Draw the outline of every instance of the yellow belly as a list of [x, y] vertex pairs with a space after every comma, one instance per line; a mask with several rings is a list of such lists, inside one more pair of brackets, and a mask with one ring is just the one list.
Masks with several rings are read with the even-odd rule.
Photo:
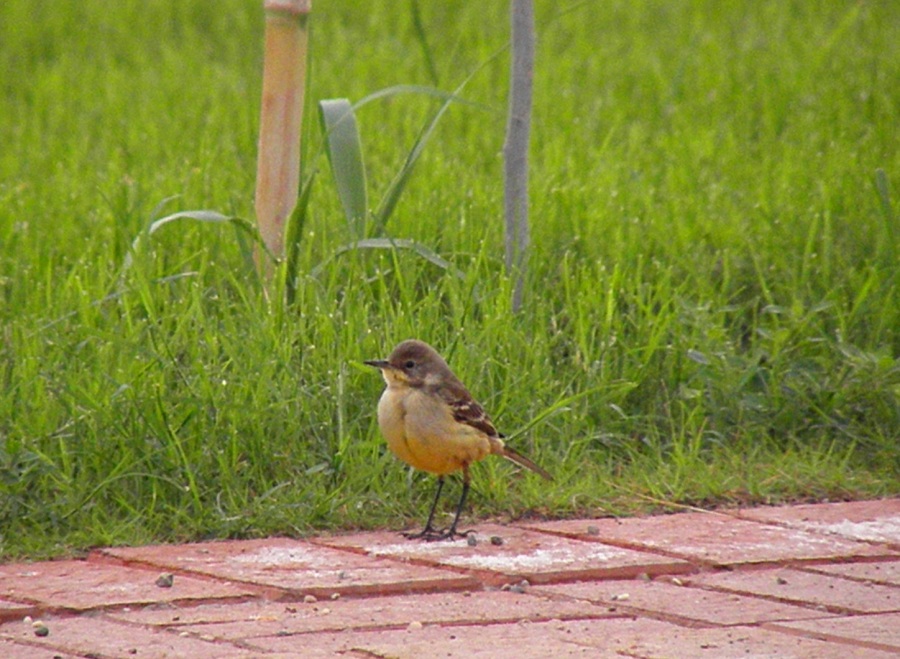
[[485, 457], [492, 450], [489, 438], [478, 429], [454, 421], [449, 407], [417, 390], [398, 390], [388, 387], [379, 402], [378, 415], [379, 425], [391, 451], [400, 459], [417, 469], [440, 475], [449, 474]]

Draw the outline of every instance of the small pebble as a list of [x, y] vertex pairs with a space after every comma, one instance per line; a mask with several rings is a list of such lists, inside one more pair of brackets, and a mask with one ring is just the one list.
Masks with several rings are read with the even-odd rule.
[[524, 587], [519, 584], [515, 584], [511, 586], [507, 589], [511, 592], [519, 594], [524, 594], [526, 591]]
[[42, 621], [38, 620], [32, 623], [32, 626], [34, 634], [39, 637], [45, 637], [49, 635], [49, 629]]
[[423, 628], [423, 624], [419, 621], [411, 621], [407, 627], [407, 631], [417, 631], [422, 629]]
[[625, 601], [629, 599], [630, 599], [630, 595], [627, 593], [623, 593], [619, 594], [613, 595], [611, 599], [614, 601]]
[[161, 573], [157, 578], [155, 582], [155, 586], [162, 588], [169, 588], [173, 586], [174, 580], [174, 575], [170, 573]]
[[490, 541], [491, 545], [498, 546], [504, 545], [504, 541], [502, 537], [498, 536], [491, 536]]
[[600, 534], [600, 532], [599, 527], [591, 525], [587, 527], [587, 535], [595, 536]]
[[785, 585], [789, 582], [788, 581], [782, 577], [777, 577], [776, 579], [776, 583], [780, 585]]
[[478, 542], [477, 537], [474, 535], [470, 535], [468, 536], [467, 537], [467, 545], [471, 547], [473, 547], [477, 546]]
[[335, 592], [330, 595], [330, 598], [332, 601], [337, 600], [341, 598], [341, 594], [339, 592]]
[[678, 577], [674, 577], [670, 580], [672, 584], [678, 586], [683, 586], [684, 582], [680, 579]]
[[26, 624], [30, 624], [33, 622], [33, 618], [29, 615], [27, 615], [23, 618], [23, 622]]
[[319, 600], [313, 595], [309, 594], [306, 594], [303, 599], [304, 603], [310, 604], [311, 603], [315, 603]]

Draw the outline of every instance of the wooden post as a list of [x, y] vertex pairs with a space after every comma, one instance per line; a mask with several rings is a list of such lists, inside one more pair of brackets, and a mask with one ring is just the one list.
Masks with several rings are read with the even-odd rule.
[[269, 250], [279, 259], [284, 253], [284, 224], [296, 204], [299, 188], [300, 164], [300, 140], [306, 69], [306, 54], [308, 38], [307, 22], [312, 0], [265, 0], [265, 44], [255, 209], [260, 233]]
[[503, 149], [504, 161], [504, 197], [506, 270], [515, 279], [512, 306], [512, 311], [518, 311], [522, 304], [524, 281], [527, 268], [527, 252], [529, 240], [528, 211], [528, 155], [532, 101], [532, 80], [534, 61], [534, 12], [532, 0], [511, 0], [512, 48], [511, 74], [506, 139]]

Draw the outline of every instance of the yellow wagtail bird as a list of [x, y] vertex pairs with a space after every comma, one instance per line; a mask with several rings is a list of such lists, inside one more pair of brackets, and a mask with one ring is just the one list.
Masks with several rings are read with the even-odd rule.
[[[397, 457], [417, 469], [438, 475], [437, 491], [425, 527], [420, 533], [405, 534], [407, 538], [420, 538], [428, 540], [451, 539], [458, 535], [457, 526], [470, 486], [469, 466], [490, 454], [502, 456], [550, 480], [552, 476], [529, 459], [507, 446], [480, 404], [475, 401], [441, 356], [429, 344], [416, 340], [408, 340], [399, 344], [386, 360], [371, 360], [364, 363], [380, 369], [387, 384], [378, 404], [378, 422], [389, 448]], [[432, 524], [445, 476], [459, 470], [463, 471], [463, 489], [451, 526], [446, 530], [435, 530]]]

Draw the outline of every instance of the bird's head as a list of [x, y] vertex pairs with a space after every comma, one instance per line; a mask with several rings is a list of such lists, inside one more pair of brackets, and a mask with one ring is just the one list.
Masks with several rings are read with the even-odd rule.
[[380, 369], [388, 385], [396, 384], [417, 387], [438, 385], [452, 374], [444, 359], [430, 346], [422, 341], [411, 339], [402, 342], [393, 350], [388, 358], [384, 360], [368, 360], [363, 362]]

